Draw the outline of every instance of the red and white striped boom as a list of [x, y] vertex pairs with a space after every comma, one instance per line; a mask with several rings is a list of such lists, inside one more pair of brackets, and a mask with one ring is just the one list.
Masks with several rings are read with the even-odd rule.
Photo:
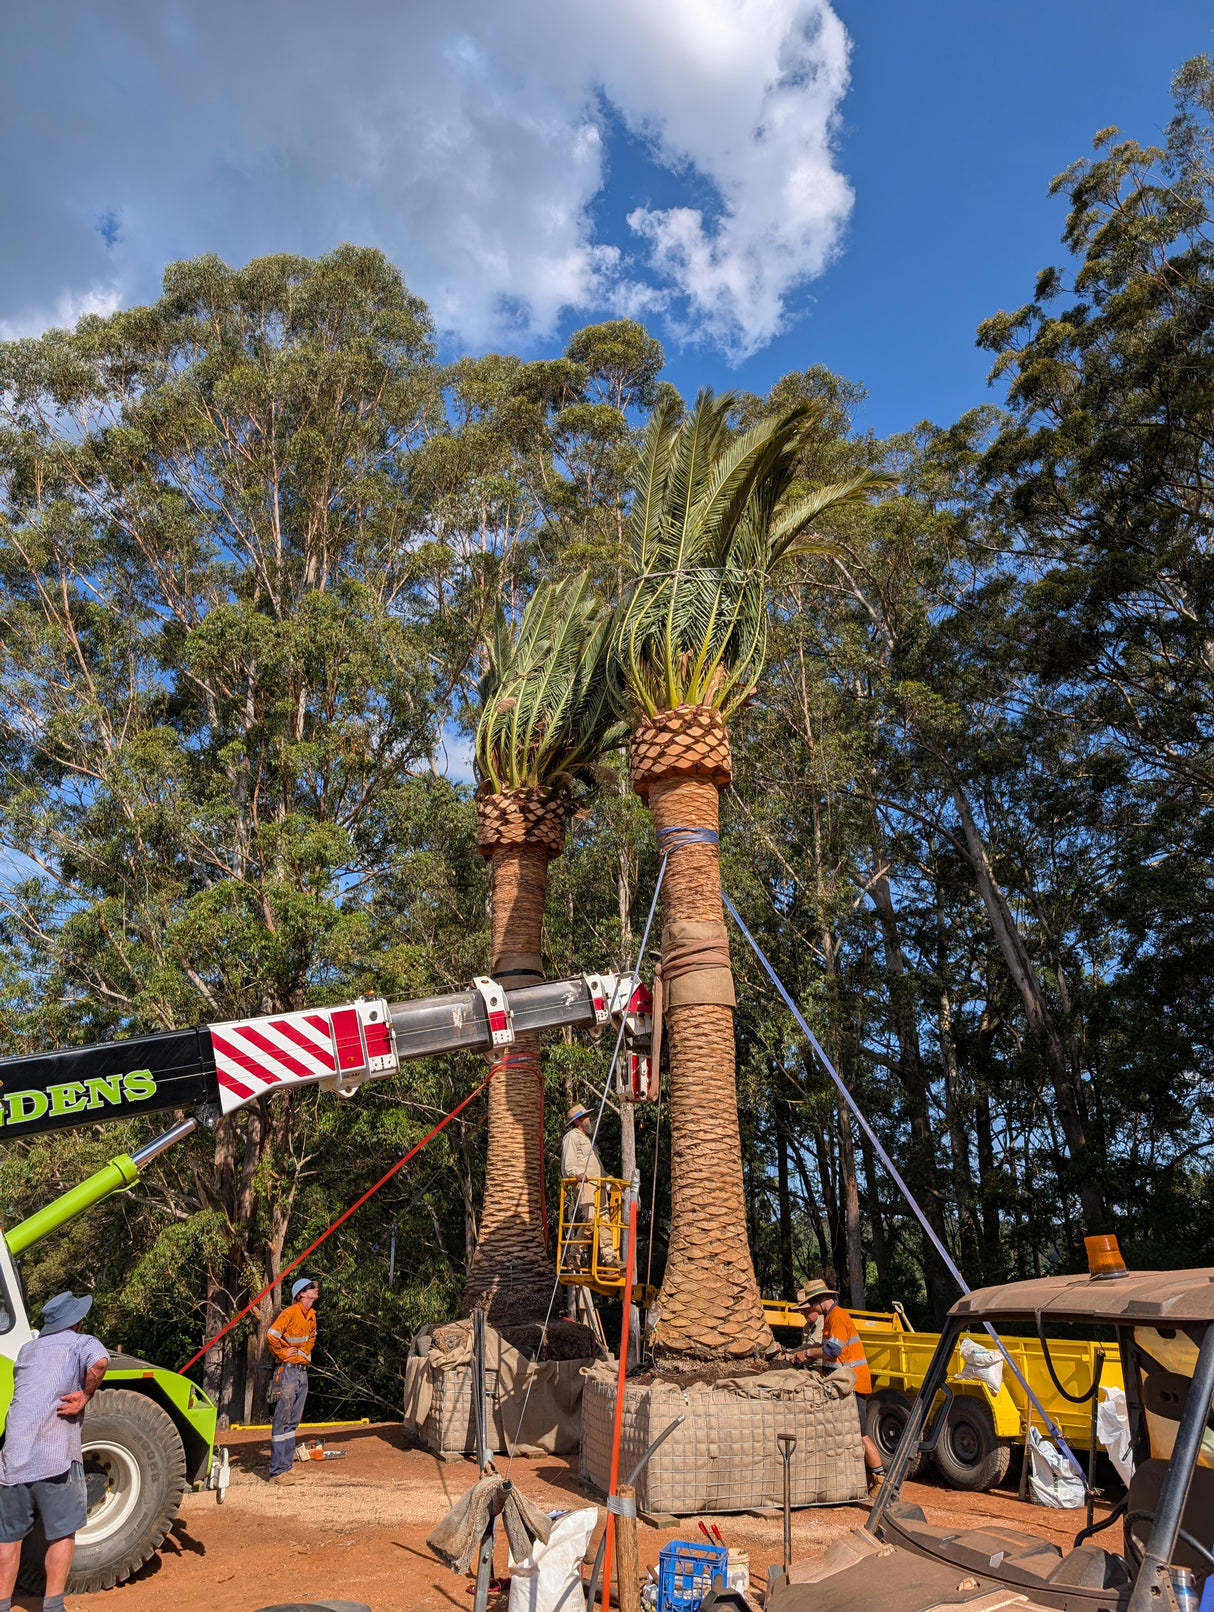
[[313, 1084], [348, 1096], [364, 1081], [390, 1075], [411, 1059], [462, 1050], [487, 1053], [511, 1044], [519, 1032], [580, 1025], [594, 1032], [609, 1022], [625, 1022], [628, 1048], [648, 1044], [649, 1020], [637, 1011], [636, 979], [632, 974], [583, 976], [507, 992], [493, 979], [479, 977], [468, 991], [395, 1005], [371, 996], [352, 1003], [227, 1021], [190, 1029], [0, 1061], [0, 1140], [164, 1109], [193, 1109], [200, 1120], [212, 1119], [279, 1091]]

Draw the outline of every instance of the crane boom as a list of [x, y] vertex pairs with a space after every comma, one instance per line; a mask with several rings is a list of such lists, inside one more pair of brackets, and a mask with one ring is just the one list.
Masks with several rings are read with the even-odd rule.
[[0, 1140], [169, 1109], [195, 1111], [129, 1155], [118, 1155], [95, 1174], [3, 1234], [10, 1253], [18, 1255], [101, 1200], [136, 1183], [145, 1164], [204, 1124], [276, 1092], [307, 1086], [326, 1087], [348, 1097], [366, 1080], [384, 1078], [412, 1059], [455, 1051], [492, 1052], [510, 1045], [518, 1033], [571, 1025], [597, 1029], [609, 1022], [623, 1023], [630, 1047], [647, 1046], [651, 1027], [648, 995], [632, 973], [581, 976], [507, 992], [491, 978], [476, 978], [471, 990], [394, 1005], [369, 996], [348, 1004], [223, 1022], [190, 1029], [0, 1061]]
[[477, 979], [470, 990], [397, 1005], [370, 996], [345, 1004], [228, 1021], [95, 1045], [0, 1060], [0, 1141], [169, 1109], [190, 1110], [204, 1123], [279, 1091], [315, 1084], [348, 1095], [366, 1080], [389, 1076], [411, 1059], [462, 1050], [488, 1052], [510, 1044], [517, 1033], [564, 1026], [598, 1027], [626, 1015], [631, 1039], [647, 1038], [648, 1022], [632, 1004], [637, 982], [631, 974], [605, 974], [549, 982], [508, 992], [490, 978]]

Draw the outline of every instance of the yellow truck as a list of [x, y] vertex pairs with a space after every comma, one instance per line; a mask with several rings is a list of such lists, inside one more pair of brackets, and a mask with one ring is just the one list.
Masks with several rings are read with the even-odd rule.
[[[947, 1483], [956, 1488], [975, 1490], [990, 1489], [1007, 1474], [1012, 1446], [1025, 1443], [1030, 1422], [1048, 1436], [1040, 1416], [1005, 1362], [1000, 1390], [995, 1394], [983, 1381], [962, 1377], [961, 1335], [955, 1341], [946, 1379], [955, 1396], [931, 1458]], [[863, 1339], [873, 1384], [867, 1410], [867, 1431], [887, 1461], [891, 1460], [941, 1337], [939, 1333], [914, 1331], [900, 1305], [893, 1312], [849, 1311]], [[1039, 1339], [1001, 1335], [1004, 1346], [1043, 1407], [1073, 1450], [1088, 1450], [1091, 1436], [1091, 1403], [1073, 1404], [1054, 1386]], [[1063, 1389], [1082, 1396], [1092, 1387], [1098, 1352], [1103, 1353], [1101, 1387], [1124, 1389], [1123, 1371], [1116, 1345], [1083, 1340], [1055, 1339], [1049, 1343], [1050, 1360]], [[768, 1321], [777, 1329], [803, 1327], [801, 1314], [781, 1301], [763, 1301]], [[965, 1334], [986, 1350], [994, 1347], [988, 1334], [981, 1330]], [[913, 1476], [926, 1457], [916, 1452], [908, 1476]]]

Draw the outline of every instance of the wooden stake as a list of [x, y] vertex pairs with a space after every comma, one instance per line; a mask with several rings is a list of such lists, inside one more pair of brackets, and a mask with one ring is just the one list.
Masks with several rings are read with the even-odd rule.
[[[638, 1537], [634, 1487], [621, 1483], [617, 1488], [617, 1499], [624, 1503], [616, 1516], [616, 1538], [618, 1601], [619, 1612], [641, 1612]], [[626, 1505], [631, 1500], [631, 1509]]]

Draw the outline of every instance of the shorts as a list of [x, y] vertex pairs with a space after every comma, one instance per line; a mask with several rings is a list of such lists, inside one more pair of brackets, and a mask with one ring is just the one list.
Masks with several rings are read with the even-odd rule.
[[50, 1542], [73, 1535], [86, 1524], [88, 1509], [87, 1495], [82, 1463], [78, 1461], [72, 1463], [66, 1472], [55, 1477], [34, 1482], [0, 1485], [0, 1543], [12, 1543], [22, 1541], [32, 1529], [36, 1512], [41, 1518], [46, 1539]]
[[867, 1435], [866, 1414], [868, 1396], [856, 1392], [854, 1396], [858, 1413], [860, 1430], [863, 1437]]

